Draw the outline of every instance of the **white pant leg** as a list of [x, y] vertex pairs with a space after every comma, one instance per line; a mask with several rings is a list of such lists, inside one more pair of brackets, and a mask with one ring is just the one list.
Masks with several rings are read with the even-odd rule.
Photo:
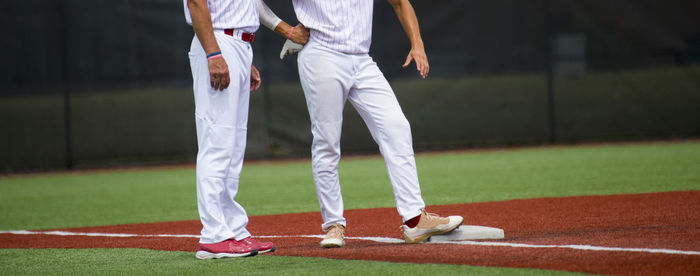
[[421, 195], [414, 155], [410, 125], [404, 115], [392, 89], [380, 70], [369, 55], [353, 56], [355, 65], [358, 69], [354, 86], [350, 90], [348, 99], [362, 117], [379, 147], [385, 161], [389, 177], [392, 185], [398, 212], [402, 217], [404, 222], [420, 214], [425, 205]]
[[222, 207], [226, 223], [233, 233], [237, 241], [252, 236], [246, 229], [248, 221], [248, 217], [244, 207], [234, 200], [238, 192], [240, 175], [242, 170], [247, 139], [247, 125], [249, 105], [250, 87], [250, 70], [246, 70], [244, 75], [243, 89], [239, 99], [241, 109], [236, 118], [237, 123], [236, 132], [234, 138], [234, 154], [228, 169], [229, 169], [225, 183], [227, 195], [225, 203]]
[[217, 91], [211, 88], [206, 55], [196, 36], [193, 40], [189, 54], [193, 78], [198, 145], [196, 176], [198, 208], [202, 225], [200, 243], [215, 243], [234, 237], [241, 239], [250, 235], [245, 228], [249, 219], [242, 206], [234, 200], [238, 187], [238, 182], [244, 155], [249, 100], [250, 68], [252, 61], [252, 50], [249, 44], [220, 33], [215, 33], [217, 41], [229, 68], [231, 82], [228, 88], [223, 91]]
[[326, 229], [335, 224], [347, 225], [343, 214], [343, 202], [338, 175], [338, 164], [341, 152], [340, 147], [343, 108], [346, 100], [351, 76], [352, 66], [348, 57], [319, 47], [311, 42], [299, 53], [298, 62], [300, 79], [307, 103], [310, 117], [313, 137], [312, 150], [312, 170], [323, 221], [322, 228]]

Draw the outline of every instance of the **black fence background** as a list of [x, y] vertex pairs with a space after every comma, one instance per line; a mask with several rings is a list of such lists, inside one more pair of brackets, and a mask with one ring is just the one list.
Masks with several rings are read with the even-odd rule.
[[[439, 2], [414, 1], [431, 67], [431, 77], [421, 81], [414, 69], [401, 69], [410, 45], [391, 7], [384, 1], [375, 1], [372, 55], [389, 79], [412, 126], [416, 150], [445, 149], [490, 146], [683, 138], [700, 137], [700, 1], [691, 0], [654, 1], [650, 0], [496, 0], [490, 1], [444, 0]], [[187, 52], [194, 33], [184, 21], [182, 1], [162, 0], [27, 0], [2, 3], [0, 21], [6, 28], [0, 44], [3, 65], [0, 69], [0, 172], [115, 165], [193, 162], [197, 147], [193, 116], [194, 108]], [[308, 156], [311, 139], [307, 112], [297, 74], [295, 57], [279, 61], [278, 52], [284, 40], [261, 26], [254, 44], [255, 63], [263, 75], [263, 89], [251, 95], [248, 158]], [[342, 146], [345, 153], [376, 152], [376, 147], [359, 116], [349, 105], [346, 109]], [[296, 24], [291, 1], [267, 1], [280, 17]]]

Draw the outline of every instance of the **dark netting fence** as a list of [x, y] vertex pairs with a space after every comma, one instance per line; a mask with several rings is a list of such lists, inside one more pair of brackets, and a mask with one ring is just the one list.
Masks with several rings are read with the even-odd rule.
[[[700, 0], [655, 1], [651, 0], [497, 0], [487, 1], [445, 0], [437, 2], [413, 0], [431, 65], [431, 77], [421, 81], [414, 69], [401, 69], [410, 45], [391, 7], [384, 0], [375, 3], [372, 55], [391, 83], [412, 126], [416, 150], [491, 146], [700, 137]], [[194, 108], [187, 52], [194, 33], [184, 21], [182, 1], [168, 0], [27, 0], [2, 3], [0, 22], [6, 26], [1, 45], [4, 66], [0, 70], [0, 172], [71, 167], [184, 162], [193, 161], [197, 150], [193, 116]], [[308, 156], [311, 138], [305, 102], [298, 80], [295, 57], [280, 61], [277, 55], [284, 40], [261, 28], [254, 44], [256, 64], [263, 74], [263, 88], [251, 97], [247, 158]], [[377, 148], [357, 113], [347, 105], [342, 144], [344, 153], [375, 152]], [[266, 1], [287, 21], [296, 23], [290, 1]]]

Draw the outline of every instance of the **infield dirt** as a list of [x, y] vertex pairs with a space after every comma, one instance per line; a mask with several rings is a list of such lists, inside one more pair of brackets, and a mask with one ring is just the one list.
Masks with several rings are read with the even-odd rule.
[[[689, 191], [646, 194], [529, 199], [482, 203], [429, 206], [428, 211], [446, 215], [457, 214], [465, 217], [465, 224], [491, 226], [504, 229], [506, 238], [492, 242], [484, 241], [467, 244], [409, 244], [380, 242], [363, 239], [348, 239], [346, 248], [324, 249], [319, 247], [320, 238], [300, 235], [321, 235], [321, 218], [318, 212], [250, 217], [248, 228], [255, 236], [275, 236], [259, 239], [273, 241], [278, 249], [272, 255], [321, 257], [339, 259], [354, 259], [399, 262], [461, 264], [481, 266], [535, 268], [606, 274], [633, 275], [700, 275], [700, 191]], [[38, 230], [31, 234], [0, 233], [0, 248], [148, 248], [157, 250], [190, 251], [194, 253], [201, 224], [195, 220], [172, 222], [59, 229], [52, 229], [75, 233], [114, 233], [147, 235], [162, 234], [183, 234], [191, 237], [161, 237], [147, 236], [113, 237], [78, 235], [67, 236], [37, 233], [51, 230]], [[346, 210], [347, 237], [383, 237], [400, 239], [399, 225], [401, 221], [394, 208]]]

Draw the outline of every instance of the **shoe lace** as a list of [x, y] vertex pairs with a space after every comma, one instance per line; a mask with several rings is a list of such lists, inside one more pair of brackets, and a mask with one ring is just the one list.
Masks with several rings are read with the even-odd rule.
[[430, 217], [441, 217], [437, 214], [433, 213], [427, 213], [426, 211], [425, 215], [426, 214]]
[[344, 231], [342, 226], [338, 225], [331, 227], [328, 231], [328, 235], [333, 236], [339, 236], [340, 238], [344, 238]]
[[429, 220], [433, 220], [441, 218], [438, 214], [432, 213], [428, 213], [426, 212], [423, 214], [427, 215], [426, 219]]
[[425, 224], [430, 225], [439, 224], [443, 222], [441, 221], [447, 219], [447, 218], [439, 216], [438, 214], [433, 213], [429, 213], [425, 211], [423, 211], [422, 215], [421, 220], [425, 219]]
[[240, 245], [240, 242], [235, 240], [236, 239], [230, 239], [229, 241], [228, 239], [226, 244], [227, 244], [229, 252], [230, 251], [234, 251], [236, 247]]

